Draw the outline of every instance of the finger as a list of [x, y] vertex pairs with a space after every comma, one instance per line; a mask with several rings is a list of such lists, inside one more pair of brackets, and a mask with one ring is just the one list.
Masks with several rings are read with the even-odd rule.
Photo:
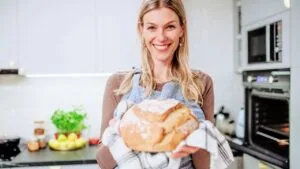
[[175, 153], [174, 153], [169, 156], [172, 158], [181, 158], [189, 156], [189, 153], [180, 151]]
[[180, 151], [182, 151], [186, 152], [190, 154], [194, 153], [200, 149], [198, 147], [188, 146], [184, 146], [180, 148]]

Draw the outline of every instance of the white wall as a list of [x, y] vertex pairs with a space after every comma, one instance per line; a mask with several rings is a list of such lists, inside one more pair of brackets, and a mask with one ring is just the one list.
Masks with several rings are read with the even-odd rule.
[[[33, 127], [33, 121], [37, 119], [43, 119], [47, 120], [50, 134], [54, 132], [53, 127], [50, 121], [50, 117], [54, 110], [58, 108], [68, 108], [74, 105], [83, 105], [88, 114], [88, 122], [91, 127], [89, 133], [90, 136], [98, 136], [100, 128], [102, 99], [103, 91], [107, 77], [77, 77], [27, 78], [4, 76], [0, 78], [0, 134], [4, 132], [19, 135], [26, 138], [32, 135]], [[223, 104], [235, 115], [243, 103], [242, 88], [240, 76], [235, 74], [234, 69], [234, 58], [233, 43], [234, 45], [233, 8], [234, 5], [232, 0], [186, 0], [185, 3], [188, 17], [190, 45], [190, 63], [193, 68], [200, 69], [209, 74], [214, 79], [215, 101], [215, 112]], [[110, 1], [105, 2], [110, 4]]]
[[186, 0], [186, 9], [188, 17], [187, 23], [188, 22], [190, 46], [190, 63], [192, 67], [207, 72], [214, 79], [215, 93], [215, 113], [221, 105], [225, 105], [235, 118], [240, 108], [243, 104], [242, 82], [241, 75], [236, 74], [234, 68], [234, 12], [234, 6], [233, 0]]
[[300, 1], [298, 0], [291, 0], [291, 35], [291, 90], [290, 113], [290, 168], [293, 169], [298, 169], [299, 167], [299, 154], [300, 144], [299, 146], [300, 139], [299, 128], [300, 130], [300, 125], [299, 121], [300, 117], [299, 109], [300, 97], [299, 92], [300, 94], [300, 60], [299, 53], [300, 45], [299, 41], [300, 37]]
[[0, 134], [5, 133], [15, 135], [19, 135], [25, 138], [29, 138], [33, 135], [34, 120], [44, 120], [47, 122], [47, 126], [50, 135], [56, 131], [50, 120], [51, 116], [55, 110], [59, 108], [68, 109], [72, 108], [72, 106], [82, 106], [87, 114], [87, 122], [90, 126], [89, 130], [86, 130], [86, 134], [93, 136], [99, 136], [100, 132], [101, 112], [103, 91], [104, 89], [107, 77], [53, 77], [25, 78], [18, 76], [7, 76], [1, 77], [0, 75]]

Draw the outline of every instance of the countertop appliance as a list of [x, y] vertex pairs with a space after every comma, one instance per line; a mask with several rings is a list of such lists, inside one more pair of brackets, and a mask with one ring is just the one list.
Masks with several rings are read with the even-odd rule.
[[16, 156], [20, 153], [19, 142], [20, 144], [20, 137], [12, 136], [0, 136], [0, 160], [5, 161], [10, 161]]
[[289, 113], [290, 91], [290, 73], [289, 69], [282, 69], [283, 70], [248, 71], [243, 73], [243, 82], [245, 89], [245, 134], [244, 145], [259, 153], [263, 154], [269, 158], [267, 162], [283, 168], [289, 168]]
[[290, 67], [290, 43], [289, 45], [290, 38], [290, 34], [289, 30], [290, 24], [290, 15], [288, 11], [287, 11], [272, 16], [245, 26], [242, 32], [242, 36], [244, 40], [242, 42], [242, 48], [245, 50], [242, 50], [242, 64], [243, 70], [264, 70], [285, 69]]

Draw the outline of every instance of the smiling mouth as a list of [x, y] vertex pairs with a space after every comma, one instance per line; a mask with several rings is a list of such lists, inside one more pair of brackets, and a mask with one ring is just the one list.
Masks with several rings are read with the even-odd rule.
[[171, 44], [157, 45], [153, 44], [154, 48], [158, 50], [159, 51], [164, 51], [168, 50], [168, 49]]

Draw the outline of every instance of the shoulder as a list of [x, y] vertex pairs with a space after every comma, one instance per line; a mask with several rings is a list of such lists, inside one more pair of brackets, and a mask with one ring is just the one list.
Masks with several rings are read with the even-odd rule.
[[118, 86], [119, 86], [126, 76], [127, 75], [131, 72], [127, 72], [123, 71], [125, 72], [116, 72], [112, 74], [108, 77], [107, 83], [110, 84], [114, 84]]
[[114, 87], [117, 88], [121, 85], [120, 84], [126, 79], [124, 78], [132, 76], [137, 72], [133, 71], [119, 71], [121, 72], [116, 72], [109, 76], [107, 82], [108, 85], [116, 86]]
[[192, 73], [196, 82], [196, 83], [201, 85], [205, 88], [209, 88], [212, 87], [213, 83], [213, 81], [210, 75], [200, 70], [192, 70]]

